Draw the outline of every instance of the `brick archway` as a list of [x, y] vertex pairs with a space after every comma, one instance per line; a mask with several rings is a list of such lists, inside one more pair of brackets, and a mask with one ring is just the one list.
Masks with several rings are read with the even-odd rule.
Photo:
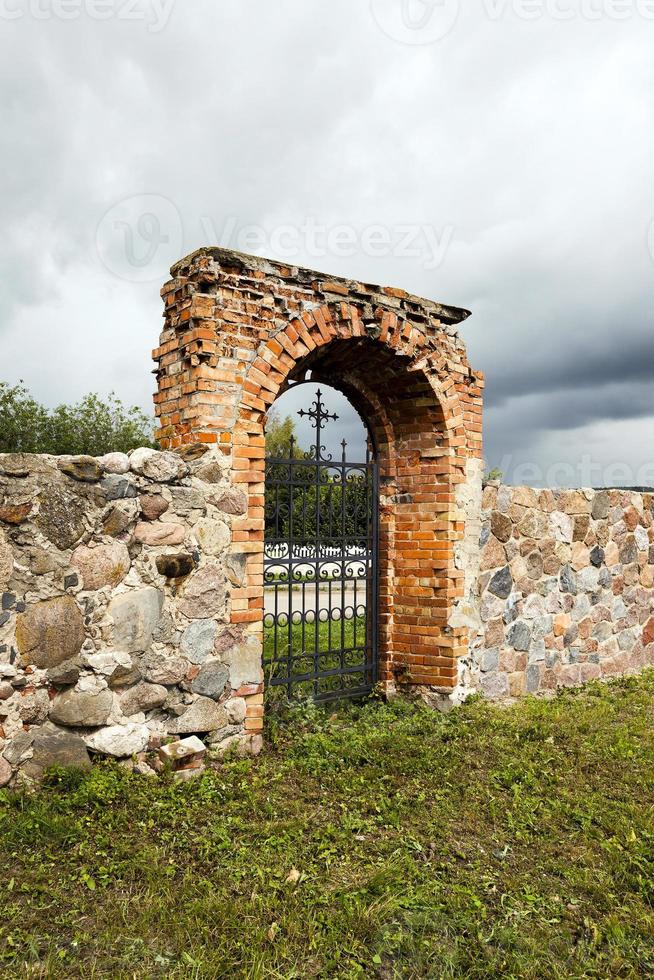
[[[370, 429], [379, 455], [381, 480], [380, 575], [379, 617], [381, 680], [388, 687], [398, 681], [447, 688], [456, 682], [458, 657], [466, 651], [466, 628], [447, 626], [455, 600], [463, 595], [461, 571], [455, 565], [455, 545], [464, 530], [455, 512], [455, 485], [465, 474], [465, 461], [456, 450], [465, 444], [464, 420], [456, 390], [450, 378], [449, 397], [442, 395], [443, 380], [438, 377], [435, 352], [428, 349], [424, 335], [395, 314], [381, 313], [377, 324], [364, 326], [359, 306], [340, 302], [324, 304], [287, 324], [265, 343], [246, 373], [237, 424], [240, 445], [235, 448], [234, 482], [258, 488], [264, 482], [264, 459], [261, 449], [267, 410], [293, 379], [301, 378], [309, 368], [315, 380], [328, 383], [348, 396]], [[258, 611], [259, 589], [263, 590], [263, 546], [264, 524], [260, 494], [249, 492], [249, 540], [261, 542], [261, 549], [247, 556], [247, 584], [233, 597], [248, 602], [248, 610]]]
[[341, 389], [369, 425], [379, 451], [382, 478], [380, 562], [381, 566], [380, 639], [383, 679], [388, 688], [397, 682], [448, 690], [457, 684], [459, 658], [467, 651], [465, 618], [455, 614], [466, 598], [466, 526], [462, 487], [480, 479], [482, 377], [472, 372], [454, 325], [467, 317], [467, 312], [416, 298], [402, 291], [322, 278], [315, 273], [216, 249], [203, 249], [173, 267], [174, 279], [164, 289], [167, 324], [155, 356], [159, 361], [157, 407], [162, 427], [158, 437], [165, 448], [196, 442], [213, 443], [232, 458], [232, 482], [247, 497], [247, 513], [233, 520], [233, 549], [245, 557], [245, 578], [231, 593], [231, 620], [261, 636], [263, 615], [263, 573], [265, 421], [268, 410], [278, 396], [310, 367], [313, 378]]

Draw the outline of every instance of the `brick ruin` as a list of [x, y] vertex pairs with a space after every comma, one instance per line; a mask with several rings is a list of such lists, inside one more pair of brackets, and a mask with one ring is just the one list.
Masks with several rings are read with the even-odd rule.
[[155, 356], [159, 391], [155, 397], [161, 447], [173, 449], [198, 442], [218, 447], [231, 461], [232, 484], [247, 494], [248, 512], [233, 522], [233, 546], [245, 560], [245, 582], [231, 594], [231, 621], [261, 639], [263, 615], [264, 472], [266, 413], [279, 395], [310, 370], [312, 379], [341, 389], [368, 424], [380, 461], [379, 638], [382, 682], [388, 689], [397, 683], [451, 689], [458, 683], [460, 657], [467, 651], [467, 623], [457, 610], [471, 589], [462, 555], [467, 543], [462, 488], [482, 486], [482, 376], [471, 368], [456, 327], [468, 317], [468, 311], [413, 297], [402, 290], [323, 276], [317, 273], [213, 247], [196, 252], [172, 268], [172, 280], [164, 287], [165, 325]]
[[620, 490], [546, 490], [490, 484], [482, 489], [482, 377], [471, 369], [457, 329], [467, 311], [413, 297], [400, 290], [335, 278], [211, 247], [178, 262], [164, 288], [165, 324], [156, 356], [160, 452], [145, 448], [98, 458], [0, 454], [0, 787], [36, 779], [52, 764], [90, 765], [90, 755], [110, 755], [146, 774], [168, 763], [185, 779], [228, 752], [255, 753], [261, 749], [265, 691], [262, 666], [265, 424], [268, 410], [289, 385], [306, 377], [341, 389], [364, 419], [374, 440], [380, 467], [379, 614], [380, 679], [385, 691], [412, 690], [437, 703], [454, 703], [476, 690], [495, 701], [636, 671], [654, 663], [654, 495]]

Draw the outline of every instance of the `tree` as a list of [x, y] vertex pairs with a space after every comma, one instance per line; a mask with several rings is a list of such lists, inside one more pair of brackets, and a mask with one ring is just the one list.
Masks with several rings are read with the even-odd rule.
[[265, 448], [267, 460], [266, 472], [269, 485], [265, 502], [265, 533], [267, 539], [288, 536], [289, 514], [293, 506], [292, 502], [297, 497], [298, 488], [291, 488], [289, 479], [290, 475], [288, 466], [274, 463], [275, 459], [299, 458], [304, 454], [296, 442], [295, 421], [291, 415], [282, 419], [273, 409], [269, 415], [265, 431]]
[[152, 446], [153, 419], [137, 407], [125, 407], [112, 391], [103, 401], [97, 394], [90, 393], [73, 405], [61, 404], [51, 411], [35, 400], [22, 382], [13, 386], [0, 381], [0, 452], [46, 453], [56, 455], [101, 455], [113, 451], [126, 452], [140, 446]]
[[290, 415], [282, 419], [273, 409], [269, 415], [265, 431], [266, 456], [271, 457], [289, 458], [291, 454], [291, 441], [294, 439], [293, 458], [297, 458], [304, 453], [298, 446], [294, 419]]

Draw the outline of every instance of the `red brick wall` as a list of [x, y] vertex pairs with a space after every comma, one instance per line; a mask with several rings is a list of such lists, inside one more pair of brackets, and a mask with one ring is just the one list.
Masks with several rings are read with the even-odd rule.
[[[380, 649], [383, 682], [421, 684], [447, 689], [456, 685], [458, 659], [467, 649], [466, 629], [447, 625], [455, 601], [463, 596], [463, 571], [455, 565], [455, 546], [464, 534], [464, 523], [455, 501], [455, 487], [466, 479], [466, 460], [481, 457], [482, 376], [471, 369], [454, 325], [468, 317], [466, 311], [413, 297], [401, 290], [342, 280], [215, 248], [200, 250], [177, 264], [162, 293], [165, 303], [165, 326], [156, 351], [158, 390], [155, 399], [161, 446], [168, 449], [194, 442], [214, 443], [232, 459], [232, 482], [248, 493], [248, 514], [234, 521], [232, 549], [247, 555], [246, 584], [231, 591], [231, 620], [261, 633], [263, 613], [264, 460], [266, 414], [276, 397], [310, 368], [313, 379], [336, 386], [348, 396], [369, 426], [379, 454], [381, 476], [380, 583]], [[253, 731], [261, 725], [258, 715], [247, 721]]]

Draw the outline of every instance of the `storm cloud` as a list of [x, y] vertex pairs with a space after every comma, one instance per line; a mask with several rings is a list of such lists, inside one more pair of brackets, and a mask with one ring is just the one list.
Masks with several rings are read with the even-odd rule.
[[370, 282], [389, 283], [473, 311], [461, 328], [472, 362], [487, 376], [486, 453], [489, 466], [502, 465], [509, 480], [584, 482], [590, 464], [594, 483], [614, 482], [612, 464], [624, 467], [624, 483], [637, 484], [651, 460], [654, 428], [654, 229], [653, 151], [654, 15], [651, 3], [594, 1], [406, 0], [165, 0], [0, 0], [1, 213], [0, 379], [25, 382], [48, 404], [110, 389], [150, 410], [153, 385], [149, 350], [157, 344], [162, 309], [159, 291], [171, 262], [202, 244], [222, 244]]

